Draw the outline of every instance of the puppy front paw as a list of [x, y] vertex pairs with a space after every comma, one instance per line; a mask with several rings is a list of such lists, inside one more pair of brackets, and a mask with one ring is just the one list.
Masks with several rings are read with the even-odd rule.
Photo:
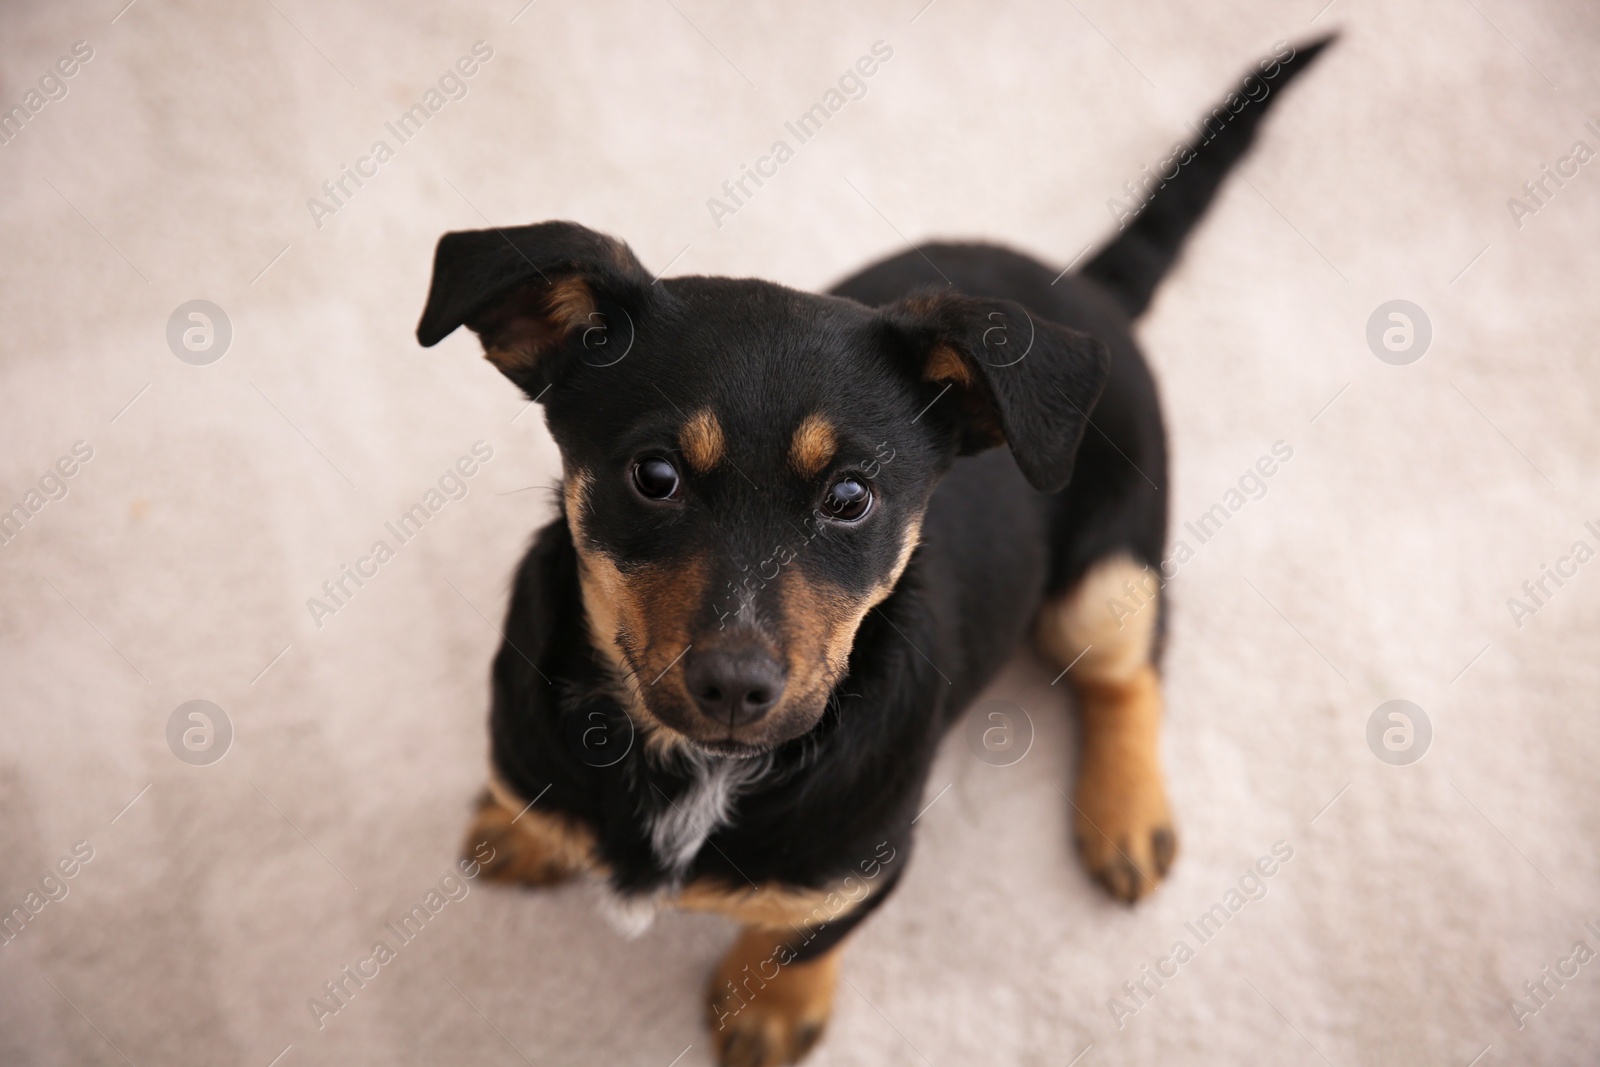
[[797, 1063], [807, 1055], [822, 1036], [830, 1017], [838, 973], [838, 948], [809, 961], [780, 964], [774, 937], [747, 930], [718, 968], [709, 994], [709, 1021], [720, 1067], [774, 1067]]
[[1125, 762], [1119, 766], [1085, 766], [1076, 790], [1074, 826], [1078, 849], [1090, 873], [1115, 899], [1131, 904], [1151, 893], [1166, 875], [1175, 858], [1178, 845], [1158, 767]]

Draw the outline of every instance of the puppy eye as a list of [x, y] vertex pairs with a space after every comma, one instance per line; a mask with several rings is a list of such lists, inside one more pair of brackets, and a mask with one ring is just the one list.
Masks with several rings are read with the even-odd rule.
[[823, 500], [823, 510], [829, 517], [842, 522], [855, 522], [863, 518], [872, 507], [873, 495], [869, 486], [861, 479], [852, 475], [846, 475], [836, 480], [828, 489]]
[[681, 481], [678, 471], [670, 461], [660, 456], [651, 456], [639, 460], [633, 465], [632, 474], [633, 484], [640, 495], [649, 500], [662, 501], [677, 499], [681, 494]]

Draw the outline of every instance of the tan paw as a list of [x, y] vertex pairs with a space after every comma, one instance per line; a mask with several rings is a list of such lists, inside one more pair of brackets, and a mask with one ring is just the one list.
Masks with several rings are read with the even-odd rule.
[[1103, 884], [1114, 898], [1131, 904], [1152, 892], [1170, 869], [1178, 848], [1164, 786], [1159, 747], [1161, 700], [1159, 680], [1153, 667], [1145, 664], [1128, 675], [1110, 679], [1082, 679], [1078, 684], [1082, 730], [1078, 777], [1074, 799], [1074, 830], [1080, 852], [1092, 875]]
[[1114, 898], [1131, 904], [1152, 892], [1169, 871], [1177, 852], [1177, 842], [1159, 769], [1153, 761], [1104, 758], [1085, 762], [1076, 790], [1074, 828], [1079, 850], [1088, 869]]
[[1064, 665], [1079, 699], [1081, 730], [1080, 765], [1074, 800], [1074, 830], [1080, 852], [1092, 875], [1117, 899], [1132, 903], [1152, 892], [1171, 867], [1177, 848], [1163, 783], [1158, 743], [1162, 704], [1158, 674], [1152, 662], [1159, 617], [1159, 584], [1150, 570], [1126, 555], [1115, 555], [1097, 563], [1068, 595], [1046, 604], [1039, 614], [1037, 637], [1040, 648], [1050, 658]]
[[719, 966], [712, 982], [709, 999], [709, 1023], [721, 1067], [772, 1067], [800, 1062], [821, 1038], [831, 1014], [838, 971], [838, 948], [815, 959], [780, 966], [773, 937], [747, 930]]
[[589, 837], [558, 817], [529, 809], [519, 814], [504, 807], [488, 793], [480, 797], [479, 806], [463, 843], [462, 857], [481, 863], [481, 877], [490, 880], [536, 886], [556, 885], [571, 878], [593, 864]]

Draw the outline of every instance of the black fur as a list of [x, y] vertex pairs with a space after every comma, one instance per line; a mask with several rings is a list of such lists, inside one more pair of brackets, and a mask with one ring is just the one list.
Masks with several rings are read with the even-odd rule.
[[[1167, 457], [1157, 390], [1129, 329], [1265, 112], [1265, 99], [1235, 116], [1125, 232], [1074, 276], [993, 245], [931, 244], [874, 265], [819, 296], [756, 281], [693, 277], [653, 281], [623, 245], [568, 222], [445, 236], [418, 337], [427, 346], [467, 323], [491, 345], [532, 329], [542, 345], [538, 361], [506, 370], [544, 409], [569, 471], [585, 471], [584, 546], [630, 568], [708, 561], [713, 594], [742, 582], [749, 602], [732, 618], [782, 643], [781, 585], [796, 575], [862, 596], [891, 573], [908, 524], [922, 512], [921, 543], [890, 593], [865, 616], [851, 642], [847, 669], [812, 708], [745, 747], [767, 766], [683, 871], [673, 871], [651, 847], [649, 824], [689, 789], [694, 760], [653, 756], [619, 698], [616, 672], [590, 639], [579, 584], [579, 549], [565, 513], [542, 530], [518, 570], [493, 678], [492, 757], [500, 777], [519, 794], [589, 825], [617, 890], [645, 894], [687, 879], [824, 888], [876, 860], [896, 882], [910, 853], [911, 827], [940, 738], [1014, 651], [1044, 597], [1069, 589], [1092, 563], [1120, 551], [1154, 566], [1163, 556], [1167, 506]], [[728, 433], [728, 463], [690, 481], [683, 501], [672, 507], [643, 504], [626, 480], [632, 456], [675, 453], [675, 429], [708, 402]], [[819, 520], [817, 488], [839, 471], [871, 469], [880, 505], [857, 529]], [[796, 476], [787, 462], [790, 428], [820, 410], [839, 433], [839, 461], [818, 481]], [[555, 279], [581, 278], [595, 295], [597, 328], [551, 337], [541, 302]], [[685, 609], [688, 627], [712, 641], [727, 630], [728, 606], [714, 595]], [[965, 385], [925, 377], [931, 352], [953, 347], [975, 380]], [[635, 671], [653, 716], [678, 727], [694, 716]], [[787, 544], [795, 553], [780, 578], [751, 590], [746, 576]], [[1326, 43], [1318, 42], [1283, 63], [1278, 89]]]
[[[1110, 244], [1085, 266], [1082, 273], [1107, 288], [1134, 318], [1144, 312], [1158, 284], [1172, 266], [1189, 232], [1212, 200], [1224, 177], [1253, 143], [1256, 131], [1267, 110], [1266, 102], [1310, 66], [1320, 52], [1335, 39], [1329, 35], [1283, 54], [1282, 47], [1249, 74], [1245, 94], [1233, 93], [1196, 126], [1206, 135], [1187, 146], [1196, 158], [1185, 165], [1176, 179], [1160, 187], [1137, 218]], [[1266, 95], [1252, 101], [1253, 89], [1265, 85]], [[1235, 114], [1227, 105], [1233, 100], [1245, 101]]]

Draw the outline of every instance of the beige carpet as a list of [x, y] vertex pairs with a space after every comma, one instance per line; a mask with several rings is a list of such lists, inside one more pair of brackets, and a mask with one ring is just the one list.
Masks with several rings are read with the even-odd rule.
[[[390, 4], [97, 2], [0, 8], [0, 108], [22, 107], [0, 146], [0, 508], [23, 507], [0, 546], [0, 908], [22, 910], [0, 946], [0, 1062], [8, 1064], [708, 1064], [698, 990], [732, 930], [713, 918], [669, 915], [632, 943], [614, 934], [582, 887], [530, 896], [444, 879], [484, 768], [486, 676], [512, 565], [549, 508], [555, 454], [540, 421], [462, 335], [426, 352], [413, 342], [436, 237], [445, 230], [569, 217], [625, 237], [655, 271], [752, 274], [813, 288], [922, 237], [996, 237], [1065, 265], [1112, 226], [1107, 204], [1275, 42], [1341, 26], [1346, 39], [1285, 97], [1141, 329], [1170, 409], [1175, 533], [1195, 551], [1172, 581], [1166, 750], [1183, 845], [1173, 878], [1151, 902], [1128, 912], [1092, 889], [1068, 847], [1069, 720], [1044, 668], [1020, 658], [990, 693], [1026, 707], [1038, 736], [1016, 766], [990, 767], [953, 735], [930, 783], [918, 850], [900, 893], [857, 937], [819, 1064], [1590, 1064], [1600, 1052], [1600, 733], [1598, 404], [1600, 162], [1578, 163], [1574, 141], [1600, 151], [1600, 14], [1550, 0], [1350, 0], [1169, 5], [933, 2], [762, 7], [688, 0], [602, 5], [501, 0], [402, 13]], [[829, 123], [729, 214], [706, 206], [881, 41], [893, 54], [844, 90]], [[444, 479], [437, 514], [329, 614], [306, 606]], [[1421, 360], [1394, 366], [1368, 348], [1368, 317], [1395, 298], [1422, 307], [1433, 337]], [[1368, 748], [1368, 718], [1395, 698], [1423, 708], [1432, 736], [1421, 761], [1391, 766]], [[307, 1003], [383, 938], [397, 951], [321, 1025]], [[174, 710], [195, 699], [223, 708], [233, 733], [223, 760], [195, 766], [223, 737]], [[1229, 492], [1278, 441], [1293, 454], [1239, 506]], [[192, 299], [224, 309], [231, 343], [183, 313], [169, 345], [168, 318]], [[437, 910], [409, 944], [386, 928], [433, 891]], [[1228, 519], [1201, 545], [1183, 528], [1220, 501]], [[446, 477], [479, 440], [493, 455], [464, 480]]]

